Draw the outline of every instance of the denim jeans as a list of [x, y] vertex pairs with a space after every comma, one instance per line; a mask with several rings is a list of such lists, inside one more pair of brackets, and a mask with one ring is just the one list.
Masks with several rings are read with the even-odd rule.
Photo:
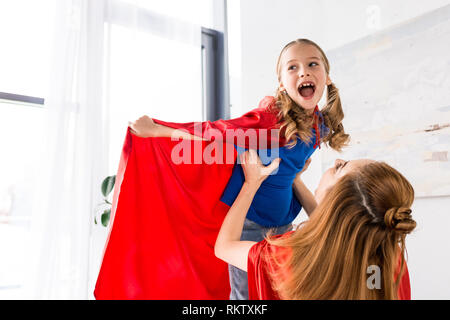
[[[247, 272], [243, 271], [240, 269], [229, 264], [229, 274], [231, 290], [230, 296], [230, 300], [248, 300], [248, 287]], [[260, 225], [250, 220], [246, 219], [244, 223], [241, 240], [257, 241], [258, 242], [263, 240], [265, 235], [270, 229], [274, 229], [273, 235], [282, 234], [287, 232], [292, 229], [292, 224], [290, 224], [274, 228], [267, 228]]]

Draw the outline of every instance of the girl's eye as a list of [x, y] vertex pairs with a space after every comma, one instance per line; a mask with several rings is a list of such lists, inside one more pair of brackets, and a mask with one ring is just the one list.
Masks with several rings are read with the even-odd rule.
[[[292, 69], [297, 67], [294, 65], [291, 66], [290, 67], [289, 65], [288, 70], [294, 70]], [[313, 64], [318, 65], [318, 63], [314, 62], [312, 62], [309, 64], [310, 68]]]

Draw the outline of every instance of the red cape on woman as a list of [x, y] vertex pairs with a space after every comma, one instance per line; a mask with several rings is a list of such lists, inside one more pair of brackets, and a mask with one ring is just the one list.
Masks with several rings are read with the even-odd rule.
[[[191, 157], [191, 164], [186, 163], [176, 164], [172, 161], [172, 152], [181, 143], [170, 138], [143, 138], [133, 135], [128, 129], [116, 178], [108, 237], [94, 293], [96, 299], [228, 299], [230, 290], [227, 264], [214, 256], [214, 246], [217, 235], [229, 207], [219, 200], [231, 175], [237, 153], [233, 147], [233, 162], [195, 164], [194, 153], [182, 156]], [[224, 136], [227, 130], [238, 131], [245, 135], [249, 128], [258, 131], [277, 128], [277, 117], [267, 109], [274, 101], [274, 97], [265, 97], [257, 108], [236, 119], [202, 122], [200, 132], [207, 140], [219, 133]], [[225, 140], [218, 141], [183, 141], [195, 151], [208, 152], [217, 147], [224, 148]], [[158, 123], [175, 128], [185, 129], [192, 134], [199, 134], [194, 122], [182, 124], [165, 122], [153, 119]]]
[[[284, 261], [290, 256], [292, 252], [290, 248], [280, 247], [269, 244], [265, 239], [257, 244], [253, 245], [248, 254], [248, 266], [247, 270], [248, 274], [248, 280], [249, 300], [279, 300], [280, 296], [278, 294], [273, 288], [270, 274], [274, 274], [279, 268], [277, 264], [268, 257], [276, 256]], [[405, 262], [403, 275], [399, 282], [398, 295], [398, 300], [411, 300], [411, 291], [409, 273], [407, 266]], [[395, 281], [401, 269], [401, 256], [399, 256], [399, 260], [394, 278]], [[293, 231], [290, 232], [276, 237], [292, 235]]]

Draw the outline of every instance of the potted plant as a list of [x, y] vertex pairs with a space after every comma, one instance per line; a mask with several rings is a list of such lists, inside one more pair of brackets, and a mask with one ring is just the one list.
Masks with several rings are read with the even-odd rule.
[[98, 224], [97, 219], [98, 213], [99, 215], [100, 213], [100, 218], [101, 224], [106, 228], [108, 224], [110, 219], [112, 202], [108, 201], [108, 197], [111, 192], [114, 188], [115, 181], [116, 175], [112, 175], [114, 176], [109, 176], [104, 179], [101, 185], [101, 190], [102, 194], [104, 197], [104, 202], [100, 203], [98, 206], [98, 212], [95, 216], [94, 220], [95, 224]]

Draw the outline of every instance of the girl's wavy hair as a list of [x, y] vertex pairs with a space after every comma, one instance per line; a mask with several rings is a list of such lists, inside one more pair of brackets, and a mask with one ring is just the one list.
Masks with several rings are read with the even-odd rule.
[[[273, 287], [282, 299], [398, 299], [397, 293], [404, 270], [405, 237], [417, 226], [412, 217], [410, 208], [414, 199], [414, 189], [405, 177], [395, 169], [383, 162], [372, 162], [340, 178], [313, 212], [309, 220], [304, 222], [288, 237], [276, 238], [268, 235], [267, 241], [273, 245], [287, 249], [292, 253], [287, 259], [274, 255], [265, 254], [264, 258], [276, 262], [279, 267], [271, 274]], [[367, 286], [368, 267], [373, 265], [378, 266], [381, 272], [380, 288], [372, 289]]]
[[[279, 111], [278, 115], [281, 123], [280, 129], [284, 130], [284, 134], [289, 148], [296, 145], [296, 135], [303, 141], [307, 143], [311, 141], [312, 135], [311, 131], [312, 127], [312, 119], [303, 108], [297, 105], [288, 95], [283, 93], [277, 88], [275, 96], [276, 100], [276, 105]], [[345, 133], [342, 122], [344, 115], [338, 89], [333, 82], [327, 88], [327, 98], [325, 107], [321, 110], [324, 119], [324, 123], [329, 130], [328, 134], [321, 139], [321, 142], [327, 143], [332, 148], [338, 151], [348, 144], [349, 135]], [[284, 52], [293, 45], [298, 44], [306, 44], [311, 45], [317, 48], [321, 54], [321, 58], [323, 62], [328, 76], [330, 69], [329, 62], [323, 50], [315, 43], [308, 39], [297, 39], [287, 44], [282, 50], [278, 58], [276, 69], [278, 80], [279, 82], [281, 78], [281, 59]]]

